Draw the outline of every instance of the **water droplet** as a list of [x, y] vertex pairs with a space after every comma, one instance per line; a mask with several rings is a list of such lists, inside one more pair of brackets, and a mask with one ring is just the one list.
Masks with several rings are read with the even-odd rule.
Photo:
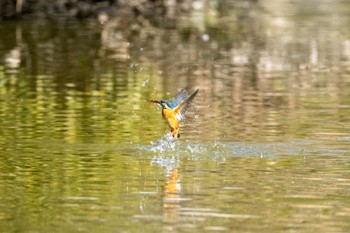
[[146, 80], [142, 82], [142, 85], [144, 88], [149, 81], [149, 79], [146, 79]]
[[209, 41], [210, 38], [208, 34], [203, 34], [202, 36], [202, 40], [205, 41]]

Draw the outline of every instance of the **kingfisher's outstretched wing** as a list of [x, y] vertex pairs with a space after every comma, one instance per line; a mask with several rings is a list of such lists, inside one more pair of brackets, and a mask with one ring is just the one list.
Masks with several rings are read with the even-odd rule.
[[[197, 94], [199, 90], [198, 88], [197, 90], [190, 95], [185, 98], [177, 107], [173, 109], [174, 114], [178, 121], [181, 121], [185, 116], [185, 114], [189, 104]], [[174, 98], [175, 99], [181, 92]]]
[[170, 105], [169, 107], [173, 109], [176, 107], [184, 100], [189, 96], [187, 91], [183, 89], [174, 97], [174, 98], [169, 101], [169, 105]]

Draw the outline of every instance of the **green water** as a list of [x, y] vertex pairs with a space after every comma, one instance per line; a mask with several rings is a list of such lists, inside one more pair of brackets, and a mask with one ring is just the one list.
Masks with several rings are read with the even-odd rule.
[[[179, 19], [176, 27], [146, 24], [136, 30], [135, 25], [126, 27], [114, 21], [101, 25], [93, 20], [82, 21], [66, 20], [42, 20], [4, 21], [0, 25], [0, 232], [350, 232], [350, 34], [349, 29], [350, 5], [343, 1], [321, 1], [315, 4], [301, 2], [270, 1], [256, 5], [216, 5], [214, 1], [203, 8], [198, 9]], [[171, 98], [183, 87], [191, 90], [200, 89], [180, 129], [181, 139], [174, 141], [167, 138], [168, 127], [162, 118], [160, 109], [145, 100], [150, 99]]]

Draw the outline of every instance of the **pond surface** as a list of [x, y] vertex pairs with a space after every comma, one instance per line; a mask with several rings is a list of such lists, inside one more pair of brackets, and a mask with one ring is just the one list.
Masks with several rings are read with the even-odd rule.
[[[194, 10], [178, 19], [175, 26], [165, 21], [156, 26], [146, 21], [141, 25], [131, 22], [125, 23], [115, 20], [102, 25], [92, 20], [83, 21], [65, 20], [52, 21], [35, 19], [0, 23], [0, 232], [350, 232], [350, 4], [345, 1], [324, 1], [271, 1], [256, 4], [219, 4], [209, 0], [206, 5], [196, 4]], [[146, 101], [148, 99], [172, 98], [182, 87], [191, 91], [200, 89], [180, 130], [181, 138], [173, 141], [167, 136], [168, 126], [161, 116], [160, 108]]]

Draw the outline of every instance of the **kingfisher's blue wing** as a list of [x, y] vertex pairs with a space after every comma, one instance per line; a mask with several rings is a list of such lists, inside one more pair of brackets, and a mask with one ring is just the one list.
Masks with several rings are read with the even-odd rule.
[[169, 107], [173, 109], [174, 108], [176, 107], [184, 101], [189, 95], [187, 91], [183, 89], [174, 97], [174, 98], [169, 101]]

